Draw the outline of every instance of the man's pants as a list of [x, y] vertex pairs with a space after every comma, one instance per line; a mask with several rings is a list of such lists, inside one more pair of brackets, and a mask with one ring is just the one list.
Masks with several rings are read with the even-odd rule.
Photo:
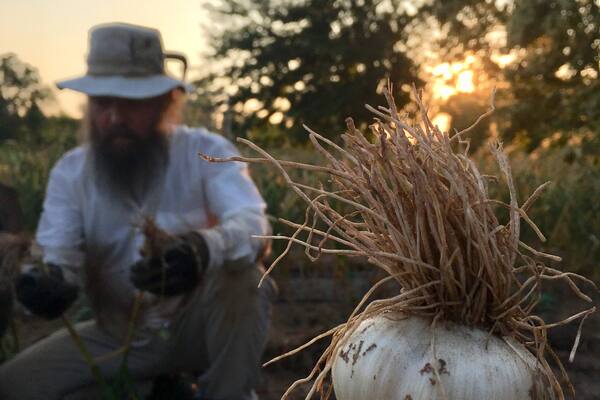
[[[252, 391], [257, 382], [262, 353], [266, 344], [270, 315], [270, 303], [274, 288], [267, 279], [260, 288], [256, 288], [262, 272], [259, 268], [251, 268], [243, 271], [222, 271], [206, 275], [202, 289], [183, 314], [174, 324], [167, 339], [155, 337], [147, 344], [140, 347], [132, 347], [128, 355], [128, 368], [131, 379], [135, 382], [143, 382], [161, 374], [197, 371], [201, 373], [198, 383], [204, 397], [217, 400], [250, 400]], [[100, 398], [98, 386], [80, 352], [66, 330], [62, 329], [18, 354], [15, 358], [0, 367], [0, 400], [58, 400], [93, 399]], [[124, 344], [99, 329], [94, 320], [76, 325], [78, 333], [92, 357], [100, 357], [118, 349]], [[119, 372], [122, 359], [120, 355], [98, 364], [103, 376], [109, 378]]]

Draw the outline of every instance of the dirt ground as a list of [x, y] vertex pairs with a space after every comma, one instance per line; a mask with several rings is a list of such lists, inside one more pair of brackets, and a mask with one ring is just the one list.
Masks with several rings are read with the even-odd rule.
[[[270, 340], [264, 357], [265, 361], [290, 350], [306, 342], [316, 335], [325, 331], [344, 321], [365, 291], [381, 276], [371, 268], [356, 264], [334, 269], [329, 267], [338, 260], [327, 257], [315, 265], [283, 265], [273, 273], [279, 287], [279, 295], [274, 307]], [[597, 312], [586, 321], [578, 351], [573, 364], [567, 361], [577, 330], [577, 324], [552, 330], [548, 337], [562, 360], [575, 389], [577, 400], [600, 400], [600, 316]], [[279, 399], [292, 382], [306, 376], [327, 344], [327, 339], [300, 353], [280, 361], [263, 369], [262, 381], [258, 391], [261, 400], [272, 400]], [[551, 287], [540, 308], [540, 313], [546, 321], [555, 321], [584, 308], [585, 304], [574, 300], [563, 287]], [[47, 323], [34, 318], [19, 321], [19, 329], [22, 344], [30, 343], [43, 337], [61, 325], [59, 321]], [[304, 399], [309, 385], [303, 385], [287, 398], [293, 400]], [[600, 305], [600, 299], [597, 293], [594, 299]]]
[[[585, 329], [583, 338], [573, 363], [568, 362], [570, 348], [558, 350], [558, 354], [563, 362], [576, 393], [574, 398], [578, 400], [600, 400], [600, 337], [596, 336], [593, 340], [585, 338], [592, 336], [589, 329]], [[316, 348], [292, 357], [288, 360], [264, 368], [264, 381], [260, 391], [261, 400], [278, 400], [292, 382], [306, 376], [309, 372], [311, 367], [320, 354], [324, 346], [316, 346]], [[306, 384], [292, 394], [288, 399], [295, 400], [304, 399], [308, 389]], [[565, 334], [568, 338], [572, 342], [571, 334]], [[284, 351], [290, 350], [293, 346], [288, 346]], [[291, 345], [296, 340], [290, 340]], [[597, 327], [595, 333], [599, 332]], [[600, 325], [596, 322], [596, 327]]]
[[[279, 284], [280, 294], [274, 310], [272, 333], [265, 360], [282, 354], [306, 342], [316, 335], [326, 331], [345, 320], [367, 289], [383, 275], [373, 272], [372, 267], [361, 265], [349, 265], [334, 272], [329, 266], [337, 260], [325, 258], [314, 266], [284, 266], [273, 274]], [[569, 363], [568, 358], [577, 334], [578, 322], [550, 330], [548, 339], [564, 365], [575, 391], [575, 400], [600, 400], [600, 312], [596, 312], [585, 321], [579, 346], [573, 363]], [[265, 368], [263, 385], [261, 389], [261, 400], [278, 400], [291, 383], [308, 375], [312, 367], [328, 343], [324, 340], [301, 353], [280, 361]], [[567, 287], [559, 285], [546, 285], [547, 291], [537, 313], [547, 322], [556, 322], [590, 306], [575, 298]], [[291, 400], [304, 399], [309, 385], [303, 385], [290, 396]], [[600, 294], [589, 287], [585, 287], [596, 305], [600, 305]]]

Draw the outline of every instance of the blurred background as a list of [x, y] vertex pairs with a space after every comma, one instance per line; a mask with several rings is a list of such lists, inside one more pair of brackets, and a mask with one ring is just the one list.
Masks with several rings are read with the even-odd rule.
[[[363, 130], [374, 120], [364, 104], [383, 105], [382, 90], [388, 79], [393, 83], [395, 100], [410, 121], [415, 111], [410, 92], [412, 85], [422, 92], [430, 117], [444, 132], [465, 129], [488, 109], [494, 87], [496, 111], [469, 133], [472, 155], [486, 173], [495, 173], [494, 160], [486, 149], [489, 140], [501, 140], [508, 151], [521, 202], [545, 181], [553, 182], [528, 213], [549, 239], [542, 244], [528, 227], [522, 227], [523, 242], [563, 257], [560, 268], [600, 281], [600, 0], [387, 0], [296, 0], [200, 1], [192, 0], [128, 2], [56, 0], [25, 0], [18, 2], [0, 1], [0, 229], [34, 231], [41, 209], [48, 172], [59, 156], [78, 143], [78, 131], [86, 100], [77, 94], [56, 92], [52, 81], [84, 73], [88, 27], [101, 22], [122, 21], [160, 28], [166, 49], [186, 52], [192, 65], [187, 77], [196, 89], [189, 97], [184, 121], [191, 125], [203, 125], [230, 138], [247, 137], [279, 158], [318, 163], [320, 159], [308, 143], [303, 124], [337, 142], [349, 116]], [[376, 276], [372, 267], [331, 256], [312, 264], [301, 252], [295, 252], [275, 273], [282, 290], [269, 351], [272, 356], [342, 320]], [[584, 338], [574, 365], [566, 365], [578, 390], [578, 399], [599, 398], [600, 385], [600, 326], [597, 315], [583, 329]], [[276, 233], [286, 232], [275, 217], [298, 221], [304, 216], [304, 207], [273, 168], [253, 167], [253, 176], [267, 202]], [[266, 373], [266, 391], [273, 394], [307, 371], [319, 349]], [[552, 322], [582, 306], [563, 297], [565, 287], [549, 287], [538, 312]], [[557, 332], [551, 339], [559, 351], [569, 352], [577, 326]], [[507, 198], [507, 190], [501, 184], [490, 189], [495, 198]], [[316, 183], [319, 177], [296, 171], [295, 178]], [[171, 73], [182, 73], [173, 64]], [[282, 249], [276, 243], [274, 255]]]

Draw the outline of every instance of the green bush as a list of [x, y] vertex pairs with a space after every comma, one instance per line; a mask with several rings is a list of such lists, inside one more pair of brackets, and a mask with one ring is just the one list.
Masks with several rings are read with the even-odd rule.
[[[600, 280], [600, 201], [600, 161], [582, 151], [577, 143], [572, 143], [562, 147], [543, 146], [530, 153], [517, 150], [509, 151], [509, 159], [517, 189], [519, 205], [523, 203], [536, 188], [547, 181], [551, 182], [527, 213], [546, 237], [547, 241], [542, 243], [531, 228], [523, 222], [521, 226], [522, 240], [536, 248], [563, 257], [560, 269], [581, 273], [597, 281]], [[497, 174], [495, 163], [487, 149], [482, 149], [476, 156], [485, 171]], [[492, 197], [508, 201], [508, 191], [503, 181], [489, 186]], [[499, 210], [499, 214], [506, 220], [506, 210]]]
[[[561, 269], [578, 272], [596, 280], [600, 279], [600, 203], [600, 163], [589, 150], [580, 148], [578, 142], [565, 145], [541, 147], [531, 153], [508, 148], [510, 161], [519, 197], [520, 205], [541, 184], [549, 180], [553, 182], [535, 203], [528, 213], [548, 239], [546, 243], [540, 242], [528, 226], [522, 225], [522, 240], [539, 249], [562, 256]], [[31, 132], [16, 140], [0, 141], [0, 179], [16, 188], [19, 194], [27, 229], [34, 230], [41, 211], [49, 171], [60, 156], [76, 144], [77, 120], [55, 118], [47, 120], [38, 132]], [[266, 202], [275, 234], [289, 235], [293, 230], [276, 220], [283, 218], [302, 224], [305, 217], [306, 203], [288, 186], [280, 172], [270, 164], [251, 164], [252, 175]], [[322, 157], [310, 146], [293, 146], [286, 144], [267, 150], [278, 159], [315, 164], [324, 164]], [[293, 180], [315, 187], [330, 185], [328, 175], [291, 168], [286, 168]], [[473, 157], [479, 162], [484, 172], [498, 175], [497, 165], [484, 145]], [[506, 185], [502, 182], [490, 185], [490, 193], [493, 198], [508, 200]], [[285, 242], [277, 241], [273, 243], [275, 256], [283, 250]], [[248, 156], [258, 156], [254, 152], [242, 145], [238, 146]], [[506, 221], [506, 209], [497, 208], [502, 220]]]
[[[507, 149], [520, 204], [540, 185], [548, 181], [553, 181], [533, 205], [528, 214], [548, 239], [544, 244], [537, 237], [534, 231], [523, 222], [521, 229], [522, 240], [536, 248], [563, 257], [559, 269], [577, 272], [598, 281], [600, 277], [600, 201], [600, 162], [580, 152], [576, 144], [571, 146], [541, 148], [531, 153], [515, 149]], [[270, 164], [260, 165], [252, 164], [253, 177], [268, 205], [268, 213], [274, 217], [287, 219], [300, 224], [304, 221], [306, 205], [286, 183], [280, 172]], [[269, 151], [275, 158], [323, 165], [323, 158], [312, 148], [284, 147]], [[327, 178], [324, 174], [288, 169], [291, 177], [296, 181], [315, 187], [321, 184], [328, 185]], [[483, 147], [473, 156], [480, 165], [483, 172], [498, 176], [497, 164], [487, 147]], [[489, 190], [492, 198], [508, 201], [508, 192], [505, 182], [490, 183]], [[273, 225], [275, 233], [288, 234], [293, 231], [276, 221]], [[502, 223], [509, 221], [506, 208], [499, 207], [497, 211]], [[274, 246], [274, 255], [280, 254], [286, 244], [279, 240]]]
[[[289, 187], [280, 171], [270, 164], [251, 164], [252, 176], [267, 204], [267, 210], [273, 229], [273, 234], [290, 235], [294, 230], [277, 220], [281, 218], [297, 223], [302, 223], [305, 218], [306, 203]], [[268, 150], [271, 155], [278, 159], [304, 163], [323, 164], [322, 157], [309, 147], [289, 147]], [[317, 174], [303, 170], [291, 168], [286, 168], [291, 179], [302, 184], [318, 187], [321, 183], [327, 187], [327, 176], [323, 174]], [[285, 247], [284, 241], [274, 241], [273, 246], [274, 253], [279, 254]], [[239, 147], [247, 156], [254, 157], [260, 156], [251, 151]]]
[[66, 151], [75, 146], [77, 141], [76, 134], [78, 122], [69, 118], [50, 118], [45, 120], [37, 131], [23, 131], [20, 137], [0, 142], [0, 180], [17, 189], [24, 216], [24, 223], [26, 230], [33, 231], [37, 224], [42, 208], [49, 173], [53, 165]]

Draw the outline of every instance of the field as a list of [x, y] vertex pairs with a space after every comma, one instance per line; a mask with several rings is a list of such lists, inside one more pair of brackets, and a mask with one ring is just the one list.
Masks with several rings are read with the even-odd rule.
[[[273, 275], [278, 285], [279, 295], [274, 304], [269, 342], [263, 358], [265, 362], [308, 341], [313, 337], [344, 321], [362, 295], [381, 274], [358, 260], [339, 268], [332, 268], [339, 261], [334, 257], [326, 256], [314, 263], [310, 263], [301, 251], [293, 251], [287, 261], [276, 269]], [[551, 331], [550, 341], [561, 357], [576, 391], [576, 400], [595, 400], [600, 390], [600, 315], [597, 313], [586, 321], [581, 342], [574, 363], [568, 363], [568, 358], [577, 330], [577, 324]], [[328, 341], [323, 340], [301, 353], [282, 360], [263, 369], [261, 386], [258, 391], [261, 400], [278, 400], [292, 382], [307, 375]], [[551, 287], [544, 301], [539, 308], [540, 314], [549, 321], [555, 320], [583, 305], [576, 301], [562, 301], [565, 288]], [[26, 345], [61, 327], [60, 321], [48, 323], [32, 317], [25, 319], [21, 318], [18, 323], [22, 344]], [[290, 400], [303, 400], [308, 387], [304, 385], [290, 396]], [[381, 295], [394, 290], [393, 286], [382, 289]], [[600, 297], [597, 293], [594, 301], [599, 302]]]
[[[597, 261], [600, 257], [599, 237], [600, 225], [598, 206], [589, 200], [600, 197], [599, 167], [583, 159], [567, 162], [565, 149], [545, 149], [532, 154], [515, 151], [509, 156], [522, 198], [548, 179], [554, 182], [545, 195], [540, 198], [530, 214], [549, 239], [545, 244], [535, 242], [534, 234], [525, 228], [523, 234], [527, 242], [533, 241], [544, 250], [564, 256], [560, 268], [580, 273], [599, 282], [600, 270]], [[296, 248], [273, 273], [280, 290], [273, 312], [273, 321], [265, 361], [304, 343], [316, 335], [344, 321], [362, 295], [380, 275], [376, 268], [359, 261], [325, 255], [313, 265], [302, 252]], [[587, 320], [575, 362], [570, 364], [567, 360], [577, 329], [577, 324], [551, 331], [550, 342], [557, 350], [566, 366], [577, 393], [577, 399], [586, 400], [596, 399], [600, 390], [600, 319], [597, 313]], [[262, 399], [277, 399], [293, 381], [307, 375], [326, 344], [325, 340], [298, 354], [269, 366], [264, 370], [260, 393]], [[286, 186], [281, 176], [271, 169], [263, 166], [252, 166], [252, 174], [268, 204], [269, 215], [300, 221], [304, 215], [303, 205]], [[51, 163], [26, 161], [36, 159], [34, 154], [13, 153], [12, 157], [22, 173], [22, 183], [30, 194], [26, 199], [26, 219], [29, 225], [34, 223], [43, 193], [43, 177]], [[539, 313], [548, 321], [555, 321], [584, 307], [575, 300], [562, 295], [568, 292], [563, 287], [550, 286], [539, 307]], [[21, 345], [26, 345], [60, 327], [60, 323], [45, 323], [33, 318], [19, 321]], [[273, 152], [280, 158], [314, 162], [320, 160], [314, 153], [303, 149], [278, 149]], [[493, 164], [482, 148], [475, 156], [483, 169], [494, 174]], [[291, 172], [296, 179], [314, 184], [320, 177], [302, 172]], [[490, 191], [499, 198], [507, 195], [499, 185], [490, 187]], [[273, 216], [274, 233], [286, 232]], [[307, 387], [302, 387], [289, 398], [300, 399]], [[273, 258], [283, 249], [280, 242], [274, 244]], [[44, 152], [45, 160], [60, 153], [53, 148], [54, 153]], [[37, 168], [24, 168], [28, 164]], [[596, 293], [595, 300], [597, 305], [599, 299]]]
[[[319, 132], [328, 144], [341, 144], [349, 116], [367, 138], [355, 147], [359, 155], [372, 152], [373, 159], [357, 157], [356, 181], [333, 196], [313, 200], [349, 233], [330, 247], [342, 247], [359, 237], [359, 252], [368, 247], [372, 265], [359, 258], [323, 256], [314, 263], [296, 247], [272, 274], [279, 287], [264, 361], [287, 352], [345, 320], [366, 291], [384, 275], [374, 264], [383, 265], [411, 295], [425, 289], [416, 308], [436, 318], [461, 318], [464, 324], [487, 324], [540, 350], [547, 341], [524, 303], [538, 294], [523, 288], [543, 282], [544, 292], [534, 312], [548, 323], [560, 321], [592, 306], [580, 302], [564, 283], [573, 272], [590, 279], [600, 288], [600, 51], [600, 1], [594, 0], [499, 1], [483, 0], [414, 1], [394, 0], [291, 1], [221, 0], [203, 3], [194, 23], [203, 29], [184, 35], [196, 45], [201, 58], [179, 72], [165, 62], [165, 72], [190, 84], [190, 92], [171, 91], [174, 109], [164, 110], [160, 123], [177, 114], [176, 122], [217, 132], [233, 142], [237, 137], [252, 141], [277, 159], [322, 166], [327, 158], [312, 147], [305, 126]], [[55, 94], [48, 64], [30, 65], [19, 41], [30, 36], [19, 31], [0, 52], [0, 231], [22, 231], [32, 236], [37, 227], [51, 168], [66, 151], [101, 134], [95, 97], [74, 114], [66, 114], [61, 94]], [[567, 369], [579, 400], [600, 399], [600, 312], [586, 318], [574, 363], [567, 362], [578, 331], [578, 321], [549, 331], [547, 338]], [[303, 223], [306, 206], [273, 165], [252, 163], [250, 173], [266, 203], [269, 220], [276, 235], [290, 236], [292, 229], [281, 220]], [[472, 163], [429, 153], [414, 158], [408, 153], [435, 148], [441, 143], [435, 135], [424, 140], [412, 130], [402, 151], [387, 159], [398, 123], [368, 131], [371, 123], [397, 119], [414, 126], [430, 126], [418, 119], [423, 113], [444, 132], [460, 132], [461, 137], [443, 151], [469, 147]], [[307, 375], [329, 342], [327, 338], [300, 353], [264, 368], [259, 391], [262, 400], [278, 399], [292, 382]], [[19, 313], [15, 320], [20, 350], [61, 327], [61, 321], [46, 322]], [[311, 195], [337, 189], [334, 179], [320, 172], [292, 168], [287, 171], [293, 180], [309, 187]], [[505, 179], [488, 147], [501, 141], [508, 158], [516, 191]], [[43, 47], [75, 39], [59, 29], [50, 29], [35, 54], [56, 54]], [[413, 270], [415, 260], [426, 253], [428, 268], [439, 260], [438, 276]], [[84, 299], [68, 313], [76, 321], [92, 317]], [[111, 132], [121, 133], [134, 119], [125, 118], [122, 126], [111, 109]], [[465, 191], [459, 183], [470, 180], [464, 165], [478, 165], [480, 172]], [[383, 299], [398, 295], [399, 288], [385, 285], [375, 295]], [[405, 171], [430, 178], [415, 185], [400, 177]], [[56, 70], [72, 65], [69, 52], [61, 51]], [[599, 307], [600, 293], [585, 282], [582, 288]], [[512, 263], [513, 251], [521, 239], [527, 255]], [[20, 7], [7, 6], [2, 14], [17, 22]], [[274, 240], [271, 261], [285, 249], [286, 241]], [[173, 33], [167, 25], [158, 26], [171, 49]], [[126, 20], [128, 13], [111, 6], [113, 20]], [[542, 184], [545, 189], [530, 208], [526, 201]], [[543, 256], [535, 250], [554, 255], [545, 265], [529, 255]], [[5, 359], [14, 355], [6, 335], [3, 340]], [[258, 156], [249, 147], [238, 144], [243, 157]], [[168, 12], [153, 9], [171, 18], [180, 6], [171, 4]], [[288, 398], [304, 399], [306, 384]], [[45, 12], [44, 27], [52, 27], [52, 14]], [[101, 1], [96, 4], [92, 15], [103, 15]], [[3, 287], [12, 288], [12, 277], [4, 276]], [[515, 192], [521, 219], [520, 226], [513, 201]], [[325, 219], [314, 223], [319, 230], [331, 222]], [[394, 105], [384, 99], [386, 91], [396, 100]], [[409, 304], [400, 296], [392, 306]], [[124, 94], [106, 93], [106, 99], [120, 97]], [[540, 351], [536, 356], [550, 374]], [[433, 213], [421, 211], [431, 201]], [[366, 185], [376, 189], [362, 197]], [[461, 281], [453, 290], [444, 284]], [[445, 201], [458, 193], [459, 202]], [[88, 57], [90, 72], [96, 57]], [[482, 265], [472, 255], [482, 253]], [[370, 216], [380, 222], [369, 225]]]

